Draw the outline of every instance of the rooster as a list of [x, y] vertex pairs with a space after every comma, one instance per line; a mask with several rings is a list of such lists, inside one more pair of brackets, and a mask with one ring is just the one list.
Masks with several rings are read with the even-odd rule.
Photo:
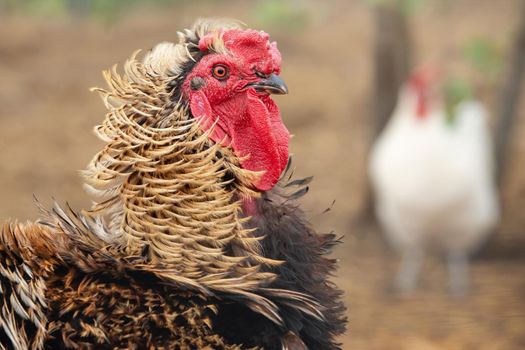
[[413, 73], [401, 90], [396, 108], [387, 126], [377, 140], [371, 151], [369, 173], [376, 197], [376, 210], [379, 221], [388, 239], [401, 252], [401, 263], [394, 284], [396, 290], [403, 294], [411, 292], [415, 287], [425, 251], [434, 250], [445, 254], [449, 273], [449, 287], [451, 294], [464, 295], [468, 289], [468, 257], [482, 243], [498, 221], [499, 209], [493, 175], [492, 150], [485, 109], [480, 103], [470, 99], [464, 99], [455, 104], [455, 108], [447, 108], [447, 101], [453, 100], [438, 91], [437, 74], [429, 69], [422, 69]]
[[335, 269], [335, 260], [326, 257], [338, 240], [331, 234], [316, 234], [294, 201], [305, 193], [309, 179], [291, 180], [288, 149], [289, 135], [271, 95], [287, 94], [288, 90], [280, 76], [281, 54], [265, 32], [246, 29], [232, 21], [198, 20], [192, 29], [179, 33], [179, 43], [160, 43], [139, 60], [137, 52], [126, 63], [122, 75], [115, 69], [105, 72], [108, 89], [98, 89], [109, 112], [95, 132], [106, 144], [84, 171], [86, 189], [97, 198], [92, 208], [80, 212], [56, 203], [48, 209], [38, 203], [43, 217], [35, 223], [6, 222], [0, 232], [0, 346], [4, 349], [290, 349], [340, 349], [336, 337], [344, 331], [346, 321], [340, 291], [327, 278]]

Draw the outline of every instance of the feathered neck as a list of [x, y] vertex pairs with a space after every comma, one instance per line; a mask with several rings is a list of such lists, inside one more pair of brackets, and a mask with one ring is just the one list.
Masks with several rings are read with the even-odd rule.
[[[241, 206], [243, 198], [259, 196], [249, 188], [257, 174], [240, 168], [238, 160], [230, 149], [219, 146], [209, 141], [208, 135], [202, 132], [183, 101], [174, 101], [171, 85], [176, 77], [179, 64], [186, 62], [178, 56], [189, 54], [187, 44], [171, 45], [170, 74], [165, 74], [166, 62], [149, 54], [141, 61], [134, 55], [126, 62], [123, 75], [119, 75], [114, 68], [105, 74], [109, 89], [94, 89], [100, 93], [109, 112], [101, 125], [95, 128], [96, 134], [108, 144], [94, 157], [84, 174], [88, 191], [100, 199], [93, 205], [92, 215], [96, 215], [101, 223], [100, 236], [111, 244], [121, 245], [130, 254], [146, 251], [152, 261], [175, 266], [181, 276], [197, 281], [215, 276], [219, 279], [241, 279], [247, 283], [259, 283], [273, 279], [273, 274], [259, 272], [261, 265], [277, 265], [278, 261], [264, 258], [260, 251], [259, 242], [243, 224], [247, 219], [243, 217]], [[169, 48], [161, 48], [160, 56]]]

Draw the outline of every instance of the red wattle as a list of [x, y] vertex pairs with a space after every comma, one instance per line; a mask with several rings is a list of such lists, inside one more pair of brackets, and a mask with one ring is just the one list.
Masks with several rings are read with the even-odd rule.
[[251, 88], [217, 106], [213, 110], [203, 93], [195, 92], [191, 96], [190, 107], [193, 115], [200, 123], [201, 129], [208, 131], [215, 122], [215, 128], [209, 136], [213, 141], [227, 146], [223, 140], [231, 141], [231, 145], [243, 168], [244, 169], [263, 173], [258, 182], [254, 186], [261, 191], [271, 190], [278, 181], [288, 162], [288, 147], [290, 135], [281, 119], [277, 106], [269, 96], [261, 96]]
[[278, 181], [282, 172], [285, 168], [288, 161], [288, 144], [290, 136], [282, 121], [277, 107], [269, 97], [264, 97], [264, 103], [253, 89], [247, 90], [247, 108], [243, 117], [237, 120], [235, 124], [230, 128], [231, 132], [232, 144], [234, 150], [239, 157], [249, 155], [249, 159], [241, 160], [241, 166], [245, 169], [255, 171], [265, 171], [259, 181], [255, 186], [258, 190], [265, 191], [270, 190]]
[[288, 130], [283, 122], [281, 118], [279, 109], [273, 100], [269, 96], [263, 97], [263, 102], [267, 109], [269, 114], [272, 132], [275, 138], [277, 144], [280, 161], [280, 175], [284, 170], [288, 164], [289, 156], [289, 145], [290, 135]]

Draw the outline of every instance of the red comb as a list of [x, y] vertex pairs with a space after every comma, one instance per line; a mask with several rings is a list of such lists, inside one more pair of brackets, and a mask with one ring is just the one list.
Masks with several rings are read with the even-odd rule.
[[418, 89], [425, 89], [432, 85], [434, 85], [440, 76], [440, 71], [437, 67], [431, 66], [422, 66], [413, 71], [410, 76], [408, 81], [411, 87]]
[[219, 35], [222, 39], [226, 47], [234, 56], [241, 57], [247, 62], [261, 62], [261, 58], [267, 58], [264, 63], [263, 69], [269, 73], [274, 72], [278, 74], [280, 70], [281, 60], [281, 56], [278, 50], [275, 42], [270, 43], [269, 38], [269, 34], [263, 31], [231, 29], [222, 32], [209, 34], [201, 38], [199, 42], [199, 49], [203, 51], [207, 50], [211, 45], [214, 39]]
[[440, 71], [437, 67], [431, 66], [423, 66], [413, 71], [408, 80], [408, 86], [413, 89], [417, 97], [416, 114], [419, 118], [423, 118], [427, 115], [429, 107], [428, 104], [428, 92], [431, 87], [435, 85], [440, 76]]

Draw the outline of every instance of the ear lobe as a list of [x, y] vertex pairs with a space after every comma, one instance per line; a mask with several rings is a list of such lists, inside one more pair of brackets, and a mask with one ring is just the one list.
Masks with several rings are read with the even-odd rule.
[[212, 125], [205, 125], [211, 118], [212, 114], [212, 110], [208, 100], [202, 91], [196, 91], [191, 94], [190, 105], [190, 109], [192, 114], [196, 120], [200, 122], [203, 129], [207, 130]]
[[218, 122], [218, 116], [214, 116], [214, 113], [206, 96], [202, 91], [195, 91], [191, 93], [190, 102], [190, 109], [193, 116], [198, 122], [202, 131], [207, 132], [212, 129], [209, 138], [216, 142], [226, 147], [231, 141], [229, 136]]

